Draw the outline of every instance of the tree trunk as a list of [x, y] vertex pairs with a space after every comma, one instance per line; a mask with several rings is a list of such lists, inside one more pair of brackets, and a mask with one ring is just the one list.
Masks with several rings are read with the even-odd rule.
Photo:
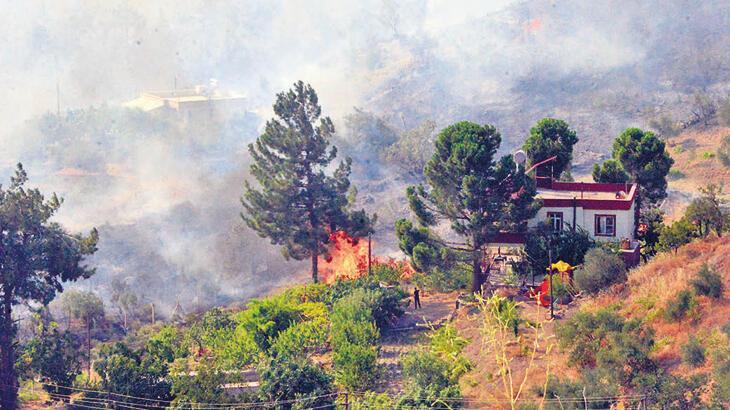
[[12, 318], [12, 308], [10, 292], [6, 291], [4, 298], [4, 302], [2, 308], [1, 321], [0, 326], [0, 408], [4, 409], [13, 410], [17, 409], [17, 378], [14, 367], [15, 361], [14, 343], [15, 327]]
[[318, 250], [317, 252], [316, 250], [312, 252], [311, 261], [311, 271], [312, 275], [313, 283], [318, 283]]
[[87, 319], [86, 322], [87, 344], [87, 385], [90, 381], [91, 377], [91, 352], [90, 329], [90, 320]]

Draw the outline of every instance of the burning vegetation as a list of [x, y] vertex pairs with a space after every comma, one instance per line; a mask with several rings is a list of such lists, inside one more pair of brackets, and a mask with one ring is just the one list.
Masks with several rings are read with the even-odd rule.
[[350, 280], [359, 278], [367, 275], [370, 269], [376, 270], [383, 266], [387, 266], [399, 274], [399, 279], [409, 279], [415, 271], [408, 261], [391, 258], [374, 257], [371, 252], [373, 243], [366, 238], [351, 237], [347, 232], [339, 230], [334, 232], [330, 236], [330, 249], [328, 254], [320, 257], [319, 263], [322, 282], [330, 284], [340, 280]]

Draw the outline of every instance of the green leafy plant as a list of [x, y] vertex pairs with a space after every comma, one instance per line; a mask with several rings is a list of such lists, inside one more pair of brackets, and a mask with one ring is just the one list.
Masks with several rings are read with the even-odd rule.
[[674, 298], [669, 300], [665, 308], [665, 318], [669, 321], [681, 321], [690, 316], [691, 312], [696, 309], [697, 309], [698, 305], [693, 293], [690, 290], [686, 289], [679, 292]]
[[701, 343], [695, 336], [691, 335], [686, 344], [681, 347], [682, 353], [682, 358], [684, 362], [693, 367], [698, 367], [705, 363], [706, 355], [706, 349]]
[[697, 294], [711, 297], [717, 299], [722, 298], [724, 287], [722, 277], [716, 272], [705, 262], [701, 267], [697, 274], [697, 277], [691, 280], [691, 285]]
[[615, 283], [625, 282], [627, 280], [626, 269], [624, 262], [619, 256], [612, 252], [602, 248], [592, 248], [586, 254], [584, 264], [575, 271], [574, 278], [576, 287], [580, 290], [589, 293], [594, 294], [602, 290]]

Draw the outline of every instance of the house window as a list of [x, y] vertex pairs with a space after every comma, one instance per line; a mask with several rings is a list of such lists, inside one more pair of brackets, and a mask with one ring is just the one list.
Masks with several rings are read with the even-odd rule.
[[616, 215], [595, 215], [595, 236], [616, 236]]
[[552, 232], [559, 232], [563, 230], [563, 212], [548, 212], [547, 215], [548, 223], [551, 228]]

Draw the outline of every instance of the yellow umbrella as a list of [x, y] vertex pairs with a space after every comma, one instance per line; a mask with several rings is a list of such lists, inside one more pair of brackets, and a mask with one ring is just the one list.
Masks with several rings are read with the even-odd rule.
[[[552, 269], [557, 271], [563, 273], [571, 271], [574, 267], [573, 267], [569, 264], [561, 260], [551, 265]], [[545, 270], [549, 270], [549, 267], [548, 269]]]

